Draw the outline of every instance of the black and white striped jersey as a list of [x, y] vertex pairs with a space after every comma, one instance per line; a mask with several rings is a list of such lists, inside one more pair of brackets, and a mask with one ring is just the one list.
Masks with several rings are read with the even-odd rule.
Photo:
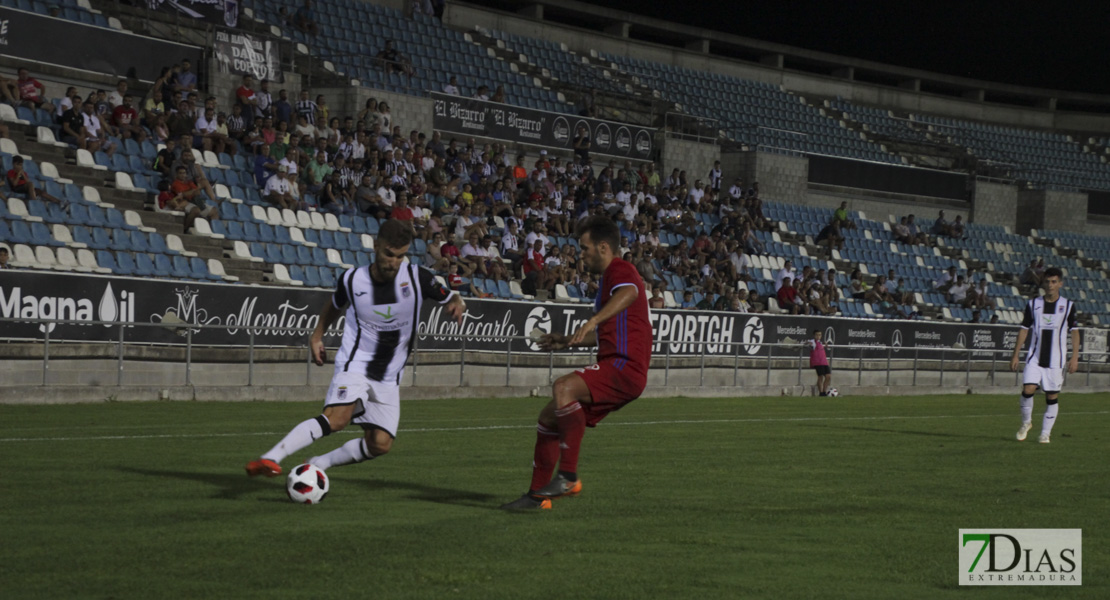
[[436, 281], [431, 270], [404, 262], [393, 282], [376, 282], [370, 274], [370, 265], [347, 270], [339, 279], [332, 301], [336, 309], [347, 309], [341, 347], [336, 356], [335, 365], [336, 373], [347, 372], [362, 373], [371, 380], [390, 383], [399, 383], [416, 335], [422, 301], [426, 299], [446, 303], [454, 293]]
[[[1068, 333], [1077, 328], [1077, 310], [1071, 301], [1061, 296], [1054, 302], [1048, 302], [1042, 297], [1031, 299], [1027, 304], [1021, 328], [1027, 330], [1031, 330], [1030, 336], [1031, 340], [1026, 360], [1027, 364], [1036, 364], [1043, 368], [1063, 368], [1066, 362]], [[1077, 347], [1073, 351], [1080, 351]]]

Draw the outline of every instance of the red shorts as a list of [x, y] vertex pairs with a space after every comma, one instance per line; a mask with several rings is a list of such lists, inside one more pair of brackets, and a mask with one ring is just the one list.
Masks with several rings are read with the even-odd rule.
[[[582, 406], [587, 418], [587, 426], [593, 427], [611, 412], [618, 410], [640, 396], [646, 387], [647, 379], [646, 375], [634, 369], [623, 360], [607, 359], [588, 367], [580, 368], [575, 371], [585, 382], [591, 394], [591, 403]], [[624, 365], [622, 369], [618, 369], [616, 365], [618, 362]]]

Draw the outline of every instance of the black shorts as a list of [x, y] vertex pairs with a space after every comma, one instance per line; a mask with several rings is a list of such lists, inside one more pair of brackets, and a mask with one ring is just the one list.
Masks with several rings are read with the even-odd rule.
[[831, 368], [827, 365], [822, 365], [813, 367], [815, 370], [817, 375], [820, 376], [827, 375], [831, 374]]

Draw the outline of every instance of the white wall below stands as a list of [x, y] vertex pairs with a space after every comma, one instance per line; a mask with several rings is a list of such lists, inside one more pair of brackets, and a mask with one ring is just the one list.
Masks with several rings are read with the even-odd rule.
[[[0, 367], [0, 404], [63, 404], [84, 402], [180, 400], [223, 401], [313, 401], [324, 397], [332, 369], [285, 363], [255, 365], [254, 378], [265, 385], [246, 386], [247, 368], [245, 364], [197, 364], [192, 371], [193, 386], [186, 385], [183, 363], [125, 362], [124, 386], [116, 386], [116, 360], [51, 360], [49, 377], [52, 385], [42, 386], [41, 360], [5, 360]], [[761, 358], [737, 371], [731, 358], [710, 359], [703, 372], [699, 359], [676, 360], [669, 370], [658, 364], [650, 373], [645, 398], [688, 397], [813, 396], [811, 370], [799, 361], [778, 359], [769, 371]], [[912, 361], [895, 361], [888, 372], [886, 360], [864, 361], [861, 375], [854, 360], [833, 361], [833, 385], [844, 395], [916, 395], [950, 393], [999, 394], [1013, 392], [1018, 386], [1016, 375], [1003, 370], [1001, 361], [993, 373], [985, 363], [967, 372], [965, 363], [949, 360], [942, 376], [938, 361], [921, 362], [915, 379]], [[459, 385], [459, 364], [449, 362], [408, 368], [402, 385], [404, 399], [518, 397], [551, 395], [549, 373], [556, 376], [572, 368], [568, 365], [548, 367], [512, 367], [507, 385], [504, 364], [466, 365], [464, 386]], [[1110, 373], [1082, 373], [1069, 377], [1068, 390], [1075, 393], [1103, 391], [1110, 385]], [[421, 386], [412, 386], [414, 377], [420, 378]], [[310, 378], [305, 386], [306, 372]]]

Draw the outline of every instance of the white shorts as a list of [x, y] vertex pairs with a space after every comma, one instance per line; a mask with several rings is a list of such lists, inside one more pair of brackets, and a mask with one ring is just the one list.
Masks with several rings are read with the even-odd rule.
[[351, 422], [363, 426], [374, 426], [385, 431], [395, 438], [399, 422], [400, 405], [399, 385], [372, 381], [359, 373], [339, 372], [334, 375], [325, 400], [325, 406], [343, 406], [357, 403]]
[[1023, 376], [1023, 383], [1026, 385], [1039, 385], [1042, 390], [1048, 392], [1058, 392], [1062, 390], [1064, 368], [1044, 368], [1034, 363], [1027, 362], [1024, 369]]

